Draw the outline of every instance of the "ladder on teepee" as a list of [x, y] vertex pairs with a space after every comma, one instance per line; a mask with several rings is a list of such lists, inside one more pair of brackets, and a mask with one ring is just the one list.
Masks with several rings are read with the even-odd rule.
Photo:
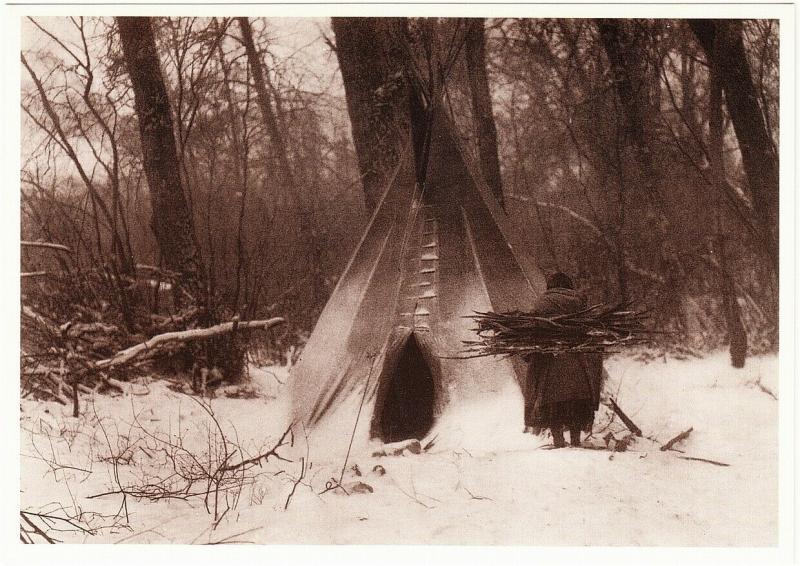
[[438, 267], [440, 256], [437, 222], [432, 213], [434, 208], [429, 205], [423, 205], [418, 223], [414, 228], [416, 233], [411, 248], [407, 253], [405, 275], [402, 288], [403, 295], [402, 300], [401, 314], [408, 327], [414, 329], [431, 330], [431, 319], [436, 316], [438, 308], [437, 300], [438, 292]]

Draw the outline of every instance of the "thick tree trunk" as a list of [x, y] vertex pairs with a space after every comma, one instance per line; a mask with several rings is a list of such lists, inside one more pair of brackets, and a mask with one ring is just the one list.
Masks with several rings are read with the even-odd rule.
[[407, 136], [410, 127], [408, 113], [408, 89], [403, 79], [405, 66], [391, 36], [391, 30], [398, 27], [399, 21], [393, 18], [332, 18], [332, 24], [336, 42], [336, 51], [344, 84], [353, 137], [365, 195], [366, 212], [372, 213], [384, 192], [402, 151], [401, 142]]
[[647, 111], [642, 100], [642, 93], [646, 92], [643, 86], [643, 71], [634, 67], [641, 64], [642, 55], [634, 44], [634, 39], [622, 29], [620, 22], [616, 20], [604, 19], [598, 22], [600, 38], [609, 61], [611, 74], [615, 89], [623, 109], [628, 139], [632, 147], [635, 158], [641, 169], [643, 183], [646, 190], [652, 197], [654, 204], [660, 204], [659, 182], [660, 178], [653, 161], [652, 152], [646, 139], [647, 121]]
[[[180, 287], [192, 297], [194, 304], [206, 306], [202, 261], [195, 238], [192, 218], [183, 189], [179, 171], [177, 151], [168, 96], [160, 66], [150, 19], [145, 17], [118, 17], [117, 21], [124, 55], [135, 97], [135, 109], [138, 118], [144, 167], [151, 198], [152, 214], [152, 225], [165, 267], [180, 274]], [[187, 302], [184, 297], [178, 297], [179, 304]]]
[[744, 168], [752, 197], [754, 212], [760, 228], [762, 243], [777, 275], [778, 267], [778, 219], [779, 205], [778, 158], [774, 151], [759, 104], [742, 38], [741, 22], [737, 20], [689, 20], [689, 24], [709, 60], [713, 64], [715, 45], [718, 41], [718, 56], [719, 75], [725, 95], [726, 104], [738, 142]]
[[[721, 216], [718, 212], [718, 232], [715, 247], [712, 251], [718, 259], [718, 266], [720, 289], [729, 342], [729, 350], [732, 365], [737, 368], [744, 368], [747, 351], [747, 336], [742, 320], [741, 310], [736, 297], [734, 278], [728, 264]], [[717, 188], [717, 199], [722, 193], [725, 176], [723, 146], [722, 83], [717, 62], [720, 56], [719, 50], [721, 47], [718, 43], [709, 57], [712, 61], [710, 75], [709, 130], [709, 150], [713, 181]]]
[[[655, 160], [651, 140], [648, 136], [655, 126], [649, 118], [653, 110], [647, 97], [649, 76], [647, 72], [646, 54], [637, 41], [637, 35], [626, 29], [620, 20], [602, 19], [597, 22], [601, 42], [609, 62], [614, 87], [621, 105], [626, 129], [626, 141], [631, 149], [639, 171], [638, 180], [650, 199], [649, 205], [642, 212], [648, 215], [655, 211], [654, 225], [659, 251], [662, 273], [667, 274], [664, 312], [669, 313], [675, 322], [681, 324], [681, 288], [685, 279], [685, 272], [677, 254], [677, 247], [669, 235], [669, 227], [672, 223], [668, 215], [669, 210], [662, 196], [662, 177]], [[620, 158], [620, 171], [623, 171], [622, 162]], [[626, 203], [620, 198], [621, 207]]]
[[504, 199], [499, 159], [496, 127], [492, 111], [492, 106], [486, 68], [484, 21], [483, 17], [470, 21], [466, 39], [466, 60], [472, 104], [473, 118], [479, 150], [480, 166], [484, 179], [501, 206], [504, 206]]
[[734, 280], [728, 263], [724, 235], [720, 234], [717, 240], [715, 252], [719, 263], [719, 274], [722, 300], [729, 342], [729, 352], [732, 365], [736, 368], [741, 368], [745, 365], [747, 350], [747, 334], [742, 320], [741, 309], [736, 296]]
[[[205, 273], [195, 235], [192, 217], [185, 196], [179, 172], [177, 151], [168, 96], [160, 66], [150, 17], [118, 17], [117, 21], [125, 59], [134, 91], [136, 112], [139, 122], [144, 167], [152, 202], [153, 216], [152, 224], [166, 269], [180, 273], [180, 288], [192, 297], [178, 297], [179, 306], [191, 303], [201, 307], [200, 324], [214, 323], [216, 313], [207, 292]], [[219, 367], [228, 379], [238, 379], [244, 369], [244, 352], [241, 343], [232, 335], [213, 340], [184, 353], [181, 360], [185, 370], [194, 363], [195, 369]]]

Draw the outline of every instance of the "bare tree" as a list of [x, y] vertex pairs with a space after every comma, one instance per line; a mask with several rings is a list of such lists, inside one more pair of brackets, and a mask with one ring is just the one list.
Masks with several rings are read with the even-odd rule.
[[138, 119], [144, 167], [152, 202], [152, 227], [160, 249], [163, 262], [167, 268], [180, 274], [180, 285], [191, 297], [196, 304], [205, 305], [206, 301], [202, 262], [195, 238], [194, 228], [179, 172], [179, 162], [168, 96], [160, 66], [150, 19], [145, 17], [118, 17], [117, 21], [125, 59], [135, 96], [135, 106]]
[[[306, 258], [306, 275], [310, 278], [312, 295], [311, 300], [313, 309], [326, 299], [320, 268], [321, 255], [312, 211], [301, 193], [288, 157], [288, 146], [281, 127], [280, 118], [272, 108], [271, 97], [275, 100], [277, 110], [281, 110], [279, 97], [271, 96], [267, 89], [268, 81], [262, 67], [261, 59], [256, 49], [251, 27], [248, 17], [238, 18], [257, 97], [257, 101], [270, 137], [271, 149], [277, 161], [282, 186], [286, 188], [295, 205], [295, 210], [299, 217], [299, 241]], [[270, 89], [274, 95], [274, 89]]]
[[348, 111], [364, 189], [366, 209], [371, 214], [382, 195], [394, 166], [398, 161], [402, 149], [399, 142], [404, 139], [410, 128], [408, 116], [408, 94], [404, 79], [405, 64], [402, 60], [397, 35], [392, 33], [401, 23], [395, 18], [332, 18], [332, 24], [336, 42], [336, 52], [346, 93]]
[[717, 236], [712, 244], [712, 254], [717, 257], [718, 275], [728, 337], [730, 357], [733, 366], [739, 368], [744, 367], [747, 353], [747, 335], [742, 320], [741, 310], [736, 296], [735, 281], [729, 265], [730, 261], [726, 243], [727, 230], [724, 225], [721, 197], [725, 189], [721, 186], [725, 181], [723, 116], [722, 107], [723, 92], [719, 63], [721, 43], [715, 42], [711, 57], [709, 115], [709, 150], [713, 181], [717, 189]]
[[[707, 59], [718, 66], [719, 77], [725, 97], [726, 106], [736, 134], [749, 187], [752, 197], [754, 213], [760, 228], [762, 242], [776, 274], [778, 270], [778, 158], [768, 131], [754, 84], [742, 37], [742, 22], [735, 20], [690, 20], [689, 24], [706, 54]], [[713, 58], [716, 51], [718, 58]]]
[[484, 179], [501, 206], [504, 206], [504, 200], [497, 141], [497, 133], [494, 118], [492, 112], [492, 104], [486, 68], [485, 39], [484, 27], [486, 22], [482, 17], [469, 21], [465, 45], [466, 59], [473, 113], [473, 117], [479, 149], [480, 168]]

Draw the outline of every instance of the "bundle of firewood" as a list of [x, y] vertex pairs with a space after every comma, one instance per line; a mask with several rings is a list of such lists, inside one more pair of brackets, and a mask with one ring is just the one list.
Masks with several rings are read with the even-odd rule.
[[478, 340], [464, 341], [464, 357], [477, 357], [497, 355], [523, 355], [535, 353], [549, 353], [554, 354], [570, 352], [591, 353], [612, 353], [622, 347], [650, 343], [658, 332], [646, 328], [647, 313], [634, 311], [626, 304], [599, 304], [574, 313], [544, 316], [535, 313], [516, 311], [502, 313], [486, 312], [477, 312], [471, 317], [476, 321]]

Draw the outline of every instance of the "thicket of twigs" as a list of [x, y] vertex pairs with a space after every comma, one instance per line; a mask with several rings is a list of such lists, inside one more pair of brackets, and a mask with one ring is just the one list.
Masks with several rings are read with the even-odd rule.
[[[201, 418], [193, 421], [193, 427], [175, 429], [175, 422], [161, 428], [146, 416], [153, 410], [131, 403], [130, 412], [112, 413], [90, 401], [78, 420], [60, 417], [50, 420], [36, 418], [23, 427], [27, 456], [45, 464], [54, 484], [61, 484], [73, 497], [68, 505], [55, 501], [40, 505], [24, 505], [20, 513], [20, 540], [24, 543], [58, 543], [130, 531], [136, 537], [133, 505], [141, 501], [183, 501], [199, 510], [204, 509], [213, 520], [211, 530], [215, 530], [225, 516], [245, 501], [251, 506], [261, 503], [266, 494], [279, 484], [293, 486], [284, 504], [287, 508], [299, 480], [287, 466], [295, 461], [288, 458], [295, 441], [293, 427], [289, 426], [278, 436], [266, 437], [256, 442], [243, 442], [232, 423], [224, 423], [206, 400], [193, 396], [188, 397], [201, 411]], [[90, 477], [108, 477], [103, 483], [88, 481]], [[47, 499], [34, 497], [39, 504]]]
[[646, 328], [647, 314], [630, 309], [627, 304], [598, 304], [575, 313], [545, 316], [529, 312], [515, 311], [502, 313], [486, 312], [477, 312], [472, 317], [477, 323], [475, 330], [478, 335], [478, 340], [464, 341], [466, 358], [496, 355], [522, 355], [534, 353], [560, 353], [571, 352], [594, 353], [611, 353], [628, 346], [652, 344], [655, 336], [662, 333]]
[[[68, 265], [63, 269], [23, 273], [21, 317], [21, 394], [73, 405], [75, 414], [79, 413], [79, 394], [123, 388], [130, 377], [145, 372], [167, 373], [182, 372], [191, 376], [192, 385], [197, 393], [236, 375], [236, 367], [215, 367], [211, 350], [215, 349], [246, 353], [250, 337], [243, 330], [268, 329], [284, 321], [279, 318], [255, 321], [240, 321], [233, 315], [226, 321], [214, 321], [192, 302], [172, 300], [172, 292], [179, 292], [174, 284], [175, 275], [150, 266], [139, 266], [135, 275], [124, 275], [110, 266], [83, 268]], [[185, 304], [180, 310], [173, 307], [176, 303]]]
[[[280, 454], [280, 449], [294, 445], [294, 436], [291, 424], [270, 448], [265, 448], [252, 456], [225, 431], [210, 405], [192, 397], [209, 419], [204, 448], [192, 446], [180, 435], [149, 431], [135, 415], [131, 435], [122, 440], [117, 434], [116, 447], [111, 443], [99, 417], [98, 421], [109, 451], [108, 460], [112, 465], [114, 482], [111, 490], [91, 495], [88, 499], [116, 496], [120, 498], [120, 512], [128, 522], [128, 499], [156, 501], [165, 500], [201, 500], [206, 511], [213, 516], [216, 524], [231, 509], [236, 508], [244, 488], [253, 485], [259, 474], [258, 470], [272, 459], [287, 463], [293, 462]], [[126, 470], [120, 469], [128, 464]]]

